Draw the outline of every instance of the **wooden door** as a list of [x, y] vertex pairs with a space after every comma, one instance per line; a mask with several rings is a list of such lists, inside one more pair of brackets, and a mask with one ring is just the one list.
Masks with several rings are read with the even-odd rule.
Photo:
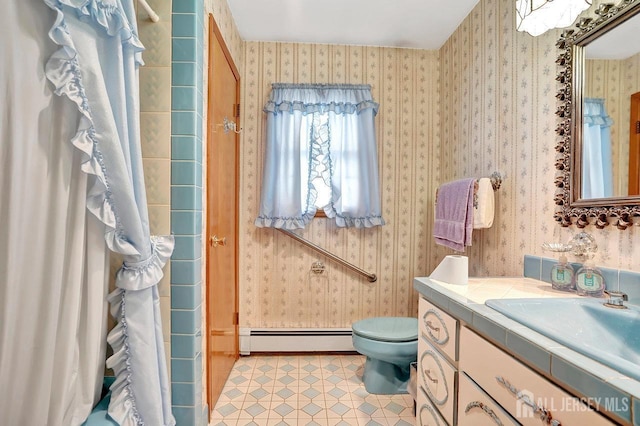
[[230, 372], [238, 356], [238, 285], [237, 281], [238, 261], [238, 214], [239, 136], [229, 123], [234, 122], [239, 130], [239, 74], [211, 14], [210, 16], [208, 87], [207, 176], [207, 258], [206, 262], [207, 278], [207, 365], [208, 401], [210, 409], [214, 408]]
[[631, 95], [629, 144], [629, 188], [628, 195], [640, 195], [640, 91]]

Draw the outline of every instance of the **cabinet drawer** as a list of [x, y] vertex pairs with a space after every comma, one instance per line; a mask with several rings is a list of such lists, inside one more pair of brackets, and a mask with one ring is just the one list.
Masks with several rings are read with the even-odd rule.
[[464, 373], [459, 373], [458, 414], [458, 426], [497, 425], [501, 426], [516, 425], [520, 425], [505, 410], [496, 403]]
[[596, 412], [588, 409], [583, 403], [503, 351], [465, 327], [461, 327], [460, 336], [460, 370], [466, 373], [486, 392], [490, 395], [519, 422], [526, 426], [531, 425], [538, 426], [551, 423], [542, 421], [547, 410], [552, 419], [558, 421], [562, 425], [611, 425], [612, 423]]
[[457, 361], [456, 343], [457, 341], [457, 320], [452, 317], [423, 298], [419, 299], [419, 321], [420, 333], [433, 345], [453, 361]]
[[426, 395], [423, 389], [419, 388], [418, 391], [416, 410], [416, 424], [419, 426], [448, 426], [445, 421], [440, 415], [437, 409], [435, 409], [433, 405]]
[[456, 371], [444, 357], [422, 337], [419, 338], [418, 362], [418, 382], [433, 404], [439, 411], [444, 419], [450, 424], [454, 424], [455, 404], [457, 392], [456, 385]]

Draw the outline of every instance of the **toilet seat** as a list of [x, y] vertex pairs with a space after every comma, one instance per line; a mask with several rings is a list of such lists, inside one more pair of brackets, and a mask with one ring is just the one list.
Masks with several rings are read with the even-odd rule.
[[401, 317], [377, 317], [373, 318], [369, 318], [358, 321], [352, 324], [353, 333], [359, 336], [369, 339], [384, 342], [408, 342], [417, 340], [418, 336], [418, 323], [417, 318]]

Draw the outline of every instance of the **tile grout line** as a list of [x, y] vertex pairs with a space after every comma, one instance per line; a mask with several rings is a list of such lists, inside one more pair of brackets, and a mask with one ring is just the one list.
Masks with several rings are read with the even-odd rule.
[[211, 425], [251, 424], [262, 425], [296, 425], [300, 424], [317, 425], [412, 425], [416, 422], [413, 413], [413, 401], [409, 395], [371, 395], [367, 393], [361, 379], [364, 357], [357, 355], [342, 355], [262, 356], [258, 355], [240, 359], [234, 367], [213, 412]]

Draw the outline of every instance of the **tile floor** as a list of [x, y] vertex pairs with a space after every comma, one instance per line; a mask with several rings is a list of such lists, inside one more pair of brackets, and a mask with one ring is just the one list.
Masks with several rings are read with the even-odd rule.
[[210, 425], [255, 425], [260, 426], [283, 425], [360, 426], [392, 425], [397, 426], [414, 425], [413, 400], [410, 395], [374, 395], [367, 393], [362, 382], [362, 374], [365, 357], [358, 355], [307, 355], [291, 356], [253, 355], [240, 358], [236, 363], [213, 411]]

